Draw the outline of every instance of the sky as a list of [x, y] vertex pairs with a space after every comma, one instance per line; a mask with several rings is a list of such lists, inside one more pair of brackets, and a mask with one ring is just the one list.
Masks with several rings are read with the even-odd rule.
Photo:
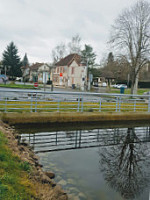
[[97, 64], [105, 56], [111, 51], [107, 43], [109, 39], [111, 28], [119, 14], [126, 8], [128, 8], [134, 4], [138, 0], [0, 0], [0, 61], [2, 58], [2, 53], [12, 40], [18, 49], [18, 53], [22, 59], [26, 52], [30, 63], [41, 62], [48, 62], [48, 63], [52, 61], [52, 49], [53, 49], [62, 42], [66, 44], [71, 41], [71, 38], [77, 34], [79, 34], [81, 38], [81, 45], [83, 50], [85, 44], [91, 45], [93, 49], [97, 56]]

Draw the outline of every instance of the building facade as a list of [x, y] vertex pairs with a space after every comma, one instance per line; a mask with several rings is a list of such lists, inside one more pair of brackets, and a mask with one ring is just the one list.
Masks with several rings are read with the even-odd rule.
[[84, 90], [87, 84], [87, 67], [86, 65], [81, 63], [81, 57], [77, 54], [70, 54], [55, 64], [55, 68], [53, 70], [53, 85], [56, 86], [73, 87], [79, 88], [82, 90]]

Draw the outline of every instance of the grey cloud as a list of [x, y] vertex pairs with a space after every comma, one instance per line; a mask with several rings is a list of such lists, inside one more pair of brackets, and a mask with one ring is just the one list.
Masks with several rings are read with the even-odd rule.
[[[55, 45], [59, 44], [61, 42], [68, 42], [71, 38], [71, 37], [77, 33], [81, 35], [82, 40], [86, 43], [90, 42], [93, 46], [99, 57], [101, 53], [105, 48], [107, 39], [109, 34], [110, 26], [115, 18], [117, 16], [124, 6], [131, 5], [130, 0], [81, 0], [22, 0], [0, 0], [0, 55], [2, 53], [11, 40], [15, 43], [18, 47], [22, 57], [26, 51], [32, 62], [33, 61], [49, 61], [51, 52]], [[132, 0], [133, 3], [137, 0]]]

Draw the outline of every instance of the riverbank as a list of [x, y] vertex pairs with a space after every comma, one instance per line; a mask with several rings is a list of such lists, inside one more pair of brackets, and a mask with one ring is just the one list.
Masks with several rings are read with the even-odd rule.
[[65, 123], [92, 123], [97, 123], [101, 124], [111, 122], [129, 122], [134, 121], [132, 122], [141, 121], [150, 121], [150, 113], [140, 112], [122, 112], [118, 113], [112, 112], [103, 113], [103, 112], [98, 113], [86, 112], [81, 113], [75, 112], [68, 113], [62, 112], [41, 113], [35, 112], [37, 113], [0, 113], [0, 118], [2, 121], [11, 125], [20, 124], [44, 124], [48, 123], [52, 124]]
[[32, 199], [41, 200], [67, 200], [68, 198], [65, 192], [61, 188], [60, 186], [56, 185], [54, 181], [50, 178], [54, 178], [54, 174], [50, 172], [42, 172], [42, 166], [38, 163], [38, 158], [27, 144], [23, 143], [19, 143], [18, 140], [19, 136], [14, 129], [12, 129], [9, 125], [5, 124], [0, 120], [0, 199], [7, 200], [12, 200], [16, 199], [23, 200], [28, 200]]

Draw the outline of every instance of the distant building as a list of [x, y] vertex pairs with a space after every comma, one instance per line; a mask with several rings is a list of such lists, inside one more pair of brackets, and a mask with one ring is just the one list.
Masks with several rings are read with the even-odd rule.
[[34, 63], [36, 64], [32, 64], [31, 66], [22, 67], [22, 71], [24, 80], [26, 80], [32, 82], [47, 83], [48, 80], [49, 82], [51, 73], [50, 66], [48, 64], [42, 63]]
[[53, 84], [54, 86], [59, 85], [57, 86], [71, 87], [75, 87], [84, 90], [87, 84], [87, 66], [81, 62], [81, 56], [80, 56], [77, 54], [70, 54], [55, 64], [55, 68], [53, 70]]

